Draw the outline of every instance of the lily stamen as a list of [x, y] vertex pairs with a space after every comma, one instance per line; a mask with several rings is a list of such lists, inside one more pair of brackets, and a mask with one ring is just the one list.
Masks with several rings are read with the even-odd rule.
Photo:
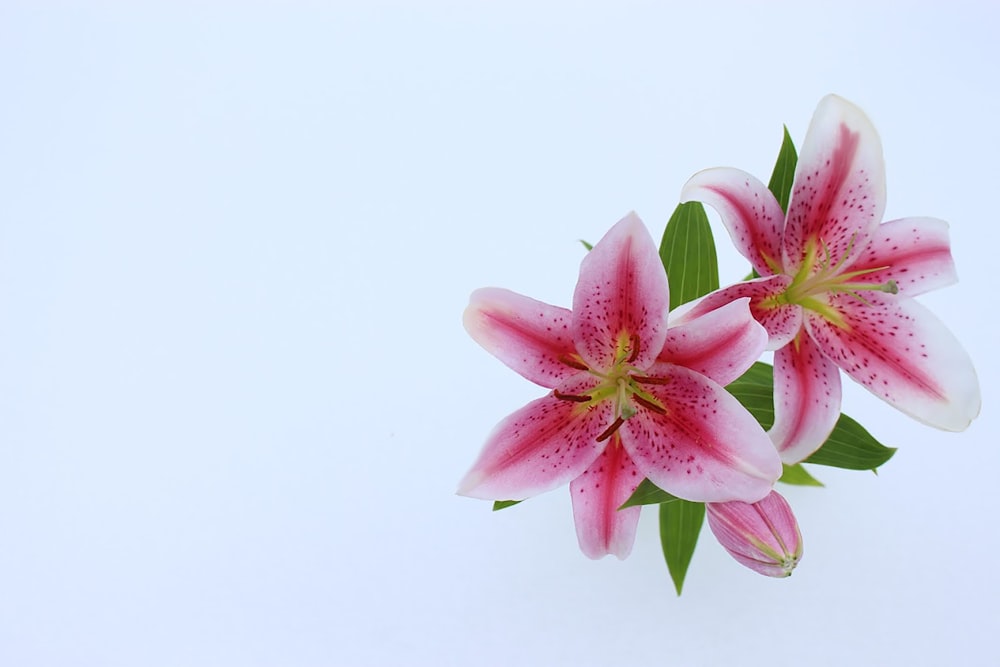
[[583, 395], [565, 394], [553, 388], [553, 395], [556, 399], [574, 402], [589, 402], [593, 398], [589, 395]]
[[563, 354], [558, 357], [558, 360], [565, 365], [575, 369], [584, 371], [589, 370], [588, 366], [574, 356]]
[[626, 363], [631, 363], [635, 361], [639, 354], [640, 348], [639, 338], [637, 334], [632, 334], [631, 339], [631, 352], [627, 359], [626, 358]]
[[607, 439], [618, 430], [625, 420], [620, 415], [607, 429], [597, 436], [596, 441], [598, 442], [602, 442]]
[[640, 376], [633, 375], [632, 378], [636, 382], [644, 384], [652, 384], [661, 385], [669, 383], [672, 380], [668, 377]]
[[632, 396], [634, 401], [647, 408], [659, 414], [666, 414], [666, 409], [662, 406], [648, 399], [637, 393]]

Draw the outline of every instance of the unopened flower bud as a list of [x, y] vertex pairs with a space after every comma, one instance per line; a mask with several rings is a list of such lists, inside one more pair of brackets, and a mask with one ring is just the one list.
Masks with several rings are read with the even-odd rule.
[[786, 500], [774, 490], [768, 496], [752, 504], [737, 501], [707, 504], [707, 514], [709, 526], [719, 542], [737, 561], [759, 573], [774, 577], [788, 577], [802, 556], [802, 539], [794, 516]]

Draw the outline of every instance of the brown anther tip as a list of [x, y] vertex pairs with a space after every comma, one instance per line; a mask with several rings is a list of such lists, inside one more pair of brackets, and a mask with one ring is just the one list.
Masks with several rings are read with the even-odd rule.
[[563, 354], [558, 357], [558, 361], [572, 368], [579, 370], [588, 370], [588, 366], [581, 361], [570, 355]]
[[624, 422], [623, 418], [619, 416], [607, 429], [597, 436], [596, 441], [599, 442], [606, 440], [612, 436]]
[[666, 414], [666, 409], [663, 407], [637, 394], [633, 394], [633, 399], [641, 405], [659, 414]]
[[565, 394], [553, 388], [553, 396], [560, 400], [575, 402], [587, 402], [591, 400], [590, 395], [583, 395]]
[[629, 356], [627, 359], [627, 363], [631, 363], [638, 357], [640, 349], [640, 343], [638, 335], [633, 334], [631, 337], [631, 351]]
[[633, 380], [642, 384], [652, 384], [663, 385], [670, 382], [670, 378], [665, 377], [643, 376], [631, 375]]

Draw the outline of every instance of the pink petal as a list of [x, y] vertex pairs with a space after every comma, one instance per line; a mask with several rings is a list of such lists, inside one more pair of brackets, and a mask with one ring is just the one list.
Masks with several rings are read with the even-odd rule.
[[615, 362], [616, 351], [622, 340], [631, 345], [638, 344], [639, 348], [631, 363], [636, 367], [644, 368], [654, 361], [662, 346], [666, 335], [666, 322], [669, 300], [666, 274], [652, 238], [638, 216], [631, 212], [613, 227], [594, 247], [583, 260], [573, 302], [573, 330], [579, 354], [590, 368], [609, 369]]
[[626, 558], [632, 549], [641, 508], [637, 506], [618, 511], [619, 507], [629, 498], [643, 478], [616, 435], [593, 464], [580, 476], [571, 483], [570, 488], [577, 533], [581, 549], [589, 558], [596, 559], [612, 553], [620, 559]]
[[738, 251], [747, 258], [759, 275], [766, 276], [780, 273], [782, 263], [781, 242], [785, 216], [777, 200], [764, 184], [748, 173], [733, 168], [713, 168], [696, 173], [684, 186], [681, 193], [681, 202], [700, 201], [716, 209], [719, 213]]
[[683, 367], [659, 362], [650, 369], [650, 375], [666, 380], [664, 384], [643, 384], [644, 388], [666, 408], [665, 415], [643, 406], [620, 427], [622, 441], [639, 470], [655, 484], [670, 493], [688, 500], [704, 502], [723, 502], [733, 500], [753, 502], [765, 496], [782, 472], [780, 460], [769, 438], [756, 421], [731, 394], [704, 376]]
[[749, 309], [749, 298], [743, 298], [729, 303], [705, 314], [668, 329], [667, 338], [658, 360], [689, 368], [702, 374], [723, 386], [730, 383], [744, 373], [760, 356], [766, 346], [768, 339], [767, 331], [753, 319]]
[[[603, 401], [593, 406], [580, 402], [556, 398], [554, 393], [530, 403], [501, 422], [489, 437], [478, 459], [460, 484], [458, 494], [471, 497], [494, 500], [521, 500], [555, 488], [578, 477], [592, 464], [607, 444], [607, 439], [598, 443], [597, 438], [613, 422], [613, 405], [611, 401]], [[597, 385], [599, 380], [582, 371], [556, 389], [563, 394], [582, 396]]]
[[774, 303], [774, 299], [785, 291], [791, 282], [791, 278], [783, 275], [777, 275], [741, 282], [718, 290], [702, 298], [689, 308], [683, 310], [683, 314], [672, 320], [672, 324], [683, 324], [705, 315], [729, 303], [749, 297], [751, 313], [754, 319], [766, 329], [769, 337], [765, 349], [771, 350], [779, 348], [791, 341], [801, 328], [802, 324], [801, 306], [788, 304], [778, 305]]
[[885, 283], [891, 279], [896, 281], [900, 294], [912, 297], [928, 291], [955, 283], [957, 278], [950, 247], [947, 222], [932, 218], [907, 218], [884, 223], [878, 227], [864, 252], [847, 270], [852, 272], [882, 267], [890, 267], [864, 276], [859, 280], [876, 284]]
[[865, 292], [863, 302], [849, 294], [836, 294], [828, 296], [828, 303], [842, 315], [845, 326], [837, 327], [815, 313], [807, 312], [806, 323], [808, 330], [824, 354], [872, 393], [919, 421], [944, 430], [963, 431], [979, 413], [981, 402], [978, 380], [970, 358], [953, 334], [929, 311], [914, 300], [880, 293]]
[[554, 387], [581, 370], [567, 365], [564, 360], [576, 358], [579, 364], [571, 333], [572, 315], [569, 310], [549, 305], [504, 289], [486, 288], [473, 292], [463, 318], [464, 326], [474, 340], [504, 363], [531, 381], [548, 388]]
[[775, 422], [769, 434], [784, 463], [793, 464], [805, 459], [824, 443], [836, 424], [840, 414], [841, 388], [839, 368], [823, 355], [807, 333], [803, 331], [794, 341], [774, 353], [774, 396]]
[[772, 491], [768, 496], [753, 504], [738, 502], [707, 504], [708, 525], [719, 542], [737, 561], [761, 574], [776, 577], [788, 577], [802, 556], [802, 541], [796, 520], [787, 502], [779, 493]]
[[857, 255], [864, 248], [869, 236], [881, 221], [885, 204], [885, 181], [881, 142], [872, 124], [860, 109], [840, 97], [829, 95], [821, 101], [813, 117], [798, 159], [784, 233], [785, 268], [791, 275], [797, 272], [811, 244], [819, 243], [817, 260], [829, 259], [834, 266], [846, 255]]

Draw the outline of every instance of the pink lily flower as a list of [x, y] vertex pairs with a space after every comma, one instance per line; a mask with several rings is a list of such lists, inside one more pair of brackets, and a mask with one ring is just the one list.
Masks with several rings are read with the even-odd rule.
[[742, 171], [725, 167], [698, 172], [683, 188], [681, 201], [699, 200], [717, 208], [736, 246], [761, 277], [719, 290], [700, 301], [686, 316], [696, 316], [736, 299], [750, 297], [752, 314], [769, 331], [768, 349], [775, 350], [775, 421], [770, 434], [785, 463], [801, 462], [824, 443], [839, 417], [841, 397], [839, 368], [874, 394], [915, 419], [943, 430], [963, 431], [980, 410], [979, 382], [970, 359], [950, 330], [911, 297], [957, 281], [950, 249], [947, 223], [933, 218], [906, 218], [880, 224], [886, 201], [883, 156], [879, 137], [864, 112], [845, 100], [832, 94], [821, 101], [812, 120], [796, 168], [787, 216], [762, 182]]
[[496, 288], [476, 290], [463, 318], [468, 332], [479, 344], [526, 378], [553, 391], [504, 419], [493, 431], [474, 465], [460, 483], [459, 494], [484, 499], [525, 499], [569, 482], [580, 548], [592, 559], [611, 553], [624, 559], [632, 548], [640, 507], [618, 510], [645, 477], [676, 496], [696, 501], [760, 500], [781, 474], [781, 464], [769, 438], [749, 413], [722, 387], [745, 371], [762, 353], [767, 334], [751, 317], [746, 299], [667, 330], [668, 282], [653, 240], [636, 214], [628, 214], [584, 257], [571, 311]]
[[773, 492], [758, 502], [750, 504], [741, 502], [709, 503], [706, 507], [709, 527], [720, 543], [738, 562], [761, 574], [774, 577], [788, 577], [802, 556], [802, 539], [796, 520], [786, 500], [778, 492]]

